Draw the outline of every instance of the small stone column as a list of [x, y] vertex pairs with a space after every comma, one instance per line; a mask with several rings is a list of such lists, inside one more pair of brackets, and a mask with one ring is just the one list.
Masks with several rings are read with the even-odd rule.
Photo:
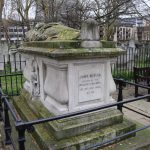
[[98, 48], [102, 47], [101, 43], [100, 43], [99, 28], [98, 23], [93, 19], [90, 19], [86, 20], [86, 21], [82, 23], [81, 32], [81, 41], [82, 39], [81, 46], [84, 48]]

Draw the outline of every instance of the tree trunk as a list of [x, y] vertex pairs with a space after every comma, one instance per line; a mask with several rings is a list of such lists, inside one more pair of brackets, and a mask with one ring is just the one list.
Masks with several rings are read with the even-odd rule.
[[1, 40], [1, 33], [2, 21], [2, 13], [4, 5], [4, 0], [0, 0], [0, 42]]

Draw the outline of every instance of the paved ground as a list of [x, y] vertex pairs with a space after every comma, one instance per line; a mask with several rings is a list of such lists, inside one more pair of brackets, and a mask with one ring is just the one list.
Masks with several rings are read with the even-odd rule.
[[[129, 107], [140, 112], [150, 116], [150, 102], [147, 102], [147, 99], [142, 100], [137, 102], [134, 102], [126, 105]], [[140, 124], [145, 125], [150, 125], [150, 119], [147, 118], [140, 115], [137, 115], [137, 114], [126, 109], [123, 109], [124, 114], [127, 118], [135, 121]], [[134, 96], [134, 87], [130, 86], [129, 86], [125, 88], [124, 87], [123, 93], [124, 99], [126, 99], [133, 98]], [[4, 143], [2, 142], [3, 138], [3, 137], [0, 133], [0, 150], [11, 150], [12, 148], [13, 147], [9, 147], [5, 148], [7, 147], [4, 148]], [[147, 94], [147, 90], [139, 89], [139, 93], [142, 94]], [[113, 94], [113, 96], [116, 100], [117, 99], [117, 92]], [[1, 134], [1, 130], [0, 128], [0, 132]], [[108, 148], [103, 148], [106, 149]], [[114, 149], [116, 150], [116, 148]], [[120, 148], [118, 149], [120, 150]]]
[[[140, 112], [145, 114], [149, 116], [150, 116], [150, 102], [147, 101], [147, 99], [142, 99], [144, 100], [134, 102], [132, 103], [127, 104], [124, 106], [128, 106], [128, 107]], [[123, 111], [126, 117], [139, 123], [145, 125], [150, 125], [150, 119], [137, 114], [133, 112], [126, 109], [123, 109]], [[134, 88], [133, 86], [129, 86], [125, 88], [124, 87], [123, 94], [124, 99], [127, 99], [134, 98]], [[147, 90], [140, 88], [139, 89], [139, 94], [145, 95], [148, 94]], [[117, 97], [117, 93], [116, 93], [112, 96], [116, 99]]]

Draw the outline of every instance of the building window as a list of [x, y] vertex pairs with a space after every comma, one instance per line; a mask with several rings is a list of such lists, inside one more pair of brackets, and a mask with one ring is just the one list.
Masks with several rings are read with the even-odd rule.
[[22, 29], [18, 29], [18, 32], [22, 32]]
[[1, 38], [4, 38], [4, 34], [1, 34]]
[[9, 32], [13, 32], [13, 29], [9, 29]]
[[17, 32], [17, 29], [14, 29], [14, 32]]
[[13, 35], [9, 35], [10, 38], [13, 38], [15, 36]]

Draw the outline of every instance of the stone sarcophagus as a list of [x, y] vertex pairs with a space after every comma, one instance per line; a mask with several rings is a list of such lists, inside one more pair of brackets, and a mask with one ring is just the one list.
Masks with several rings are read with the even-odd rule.
[[[30, 41], [24, 44], [24, 45], [19, 51], [24, 54], [24, 57], [26, 57], [27, 63], [24, 73], [26, 80], [24, 88], [31, 93], [33, 97], [39, 97], [42, 103], [46, 106], [48, 110], [56, 115], [71, 112], [82, 110], [110, 103], [112, 102], [111, 93], [115, 91], [115, 84], [112, 77], [111, 71], [110, 64], [113, 60], [119, 54], [124, 52], [123, 50], [116, 48], [103, 48], [99, 38], [97, 23], [94, 20], [90, 19], [84, 23], [80, 34], [78, 30], [65, 27], [59, 24], [50, 24], [48, 29], [52, 32], [58, 32], [57, 34], [52, 36], [50, 41], [50, 37], [45, 41]], [[41, 31], [42, 27], [35, 32]], [[57, 31], [59, 28], [59, 32]]]

